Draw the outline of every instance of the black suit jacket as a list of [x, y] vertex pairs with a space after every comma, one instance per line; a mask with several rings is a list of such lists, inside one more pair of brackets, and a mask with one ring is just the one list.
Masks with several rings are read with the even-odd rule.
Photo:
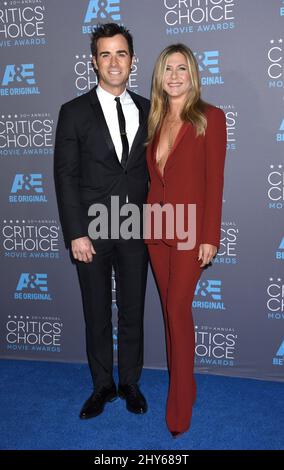
[[54, 162], [54, 173], [59, 212], [65, 241], [68, 246], [73, 239], [88, 235], [88, 219], [87, 214], [89, 206], [94, 203], [102, 203], [109, 207], [111, 196], [120, 196], [120, 201], [124, 202], [127, 194], [129, 202], [138, 204], [140, 206], [145, 202], [148, 188], [148, 175], [146, 163], [146, 150], [145, 143], [147, 136], [147, 119], [150, 105], [148, 100], [128, 90], [135, 104], [139, 110], [139, 127], [133, 143], [125, 170], [121, 165], [117, 157], [114, 147], [95, 88], [89, 92], [63, 105], [60, 110], [56, 134]]

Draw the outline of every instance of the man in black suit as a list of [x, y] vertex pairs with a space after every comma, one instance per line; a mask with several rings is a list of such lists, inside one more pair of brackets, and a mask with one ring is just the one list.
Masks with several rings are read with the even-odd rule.
[[[94, 67], [98, 77], [98, 86], [82, 96], [74, 99], [61, 107], [57, 128], [55, 150], [55, 179], [59, 210], [65, 240], [69, 245], [78, 270], [85, 316], [87, 353], [95, 390], [84, 404], [80, 414], [81, 419], [93, 418], [101, 413], [106, 402], [113, 401], [118, 395], [126, 400], [127, 410], [136, 413], [146, 413], [147, 403], [138, 386], [143, 364], [143, 315], [148, 262], [147, 251], [142, 238], [134, 239], [112, 238], [108, 227], [108, 238], [91, 239], [88, 230], [91, 219], [88, 215], [88, 208], [95, 203], [103, 204], [110, 212], [112, 196], [119, 197], [119, 205], [133, 203], [141, 209], [146, 199], [148, 182], [144, 145], [147, 137], [147, 120], [150, 101], [129, 91], [126, 87], [133, 60], [133, 40], [128, 30], [112, 22], [98, 27], [92, 35], [91, 47]], [[111, 282], [113, 266], [115, 270], [117, 290], [118, 320], [118, 361], [119, 383], [117, 391], [113, 378], [112, 301]]]

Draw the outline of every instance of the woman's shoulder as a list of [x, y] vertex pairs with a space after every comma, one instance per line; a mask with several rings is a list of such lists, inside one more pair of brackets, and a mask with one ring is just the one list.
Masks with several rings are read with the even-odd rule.
[[205, 103], [204, 108], [204, 113], [207, 118], [216, 118], [223, 119], [225, 118], [225, 114], [223, 110], [220, 108], [211, 104], [207, 103]]

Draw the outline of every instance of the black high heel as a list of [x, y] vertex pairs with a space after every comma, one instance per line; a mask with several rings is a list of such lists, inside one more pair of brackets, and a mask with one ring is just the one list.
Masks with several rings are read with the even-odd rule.
[[172, 437], [176, 439], [178, 437], [183, 433], [181, 432], [171, 431], [171, 433]]

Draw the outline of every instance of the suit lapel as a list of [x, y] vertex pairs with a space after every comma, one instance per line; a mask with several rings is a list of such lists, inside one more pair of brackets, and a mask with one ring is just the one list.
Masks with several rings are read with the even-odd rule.
[[96, 121], [101, 130], [102, 137], [104, 138], [107, 144], [110, 151], [111, 151], [115, 158], [115, 159], [119, 165], [120, 163], [117, 157], [116, 152], [110, 133], [104, 116], [103, 111], [96, 93], [96, 87], [90, 91], [90, 99], [95, 115]]
[[157, 149], [159, 142], [160, 138], [161, 128], [157, 131], [152, 141], [151, 146], [149, 150], [150, 154], [151, 163], [155, 171], [160, 179], [163, 180], [168, 169], [175, 163], [177, 156], [175, 152], [179, 144], [187, 132], [193, 132], [193, 126], [189, 122], [184, 122], [181, 127], [177, 135], [175, 140], [174, 145], [167, 159], [164, 169], [163, 176], [161, 173], [157, 165], [156, 158]]
[[[96, 91], [97, 86], [90, 91], [90, 99], [95, 115], [96, 121], [99, 126], [101, 130], [102, 135], [105, 140], [117, 163], [122, 167], [117, 157], [115, 148], [107, 125]], [[142, 146], [146, 138], [147, 113], [140, 104], [135, 94], [131, 91], [127, 90], [139, 111], [139, 126], [132, 145], [131, 148], [127, 163], [127, 165], [136, 153], [137, 147]]]
[[150, 157], [151, 163], [153, 167], [159, 178], [163, 181], [163, 177], [157, 165], [156, 158], [157, 149], [160, 137], [161, 129], [160, 127], [156, 133], [151, 143], [150, 153]]
[[192, 132], [193, 127], [191, 123], [187, 122], [183, 122], [183, 123], [179, 131], [175, 141], [172, 149], [169, 155], [165, 165], [164, 172], [169, 168], [175, 163], [176, 157], [175, 152], [179, 144], [186, 133], [187, 132]]
[[129, 162], [133, 157], [136, 153], [137, 147], [143, 145], [146, 139], [146, 133], [145, 133], [147, 122], [147, 115], [145, 111], [142, 107], [137, 99], [136, 95], [132, 92], [128, 90], [127, 90], [139, 111], [139, 126], [136, 133], [129, 155], [127, 165]]

